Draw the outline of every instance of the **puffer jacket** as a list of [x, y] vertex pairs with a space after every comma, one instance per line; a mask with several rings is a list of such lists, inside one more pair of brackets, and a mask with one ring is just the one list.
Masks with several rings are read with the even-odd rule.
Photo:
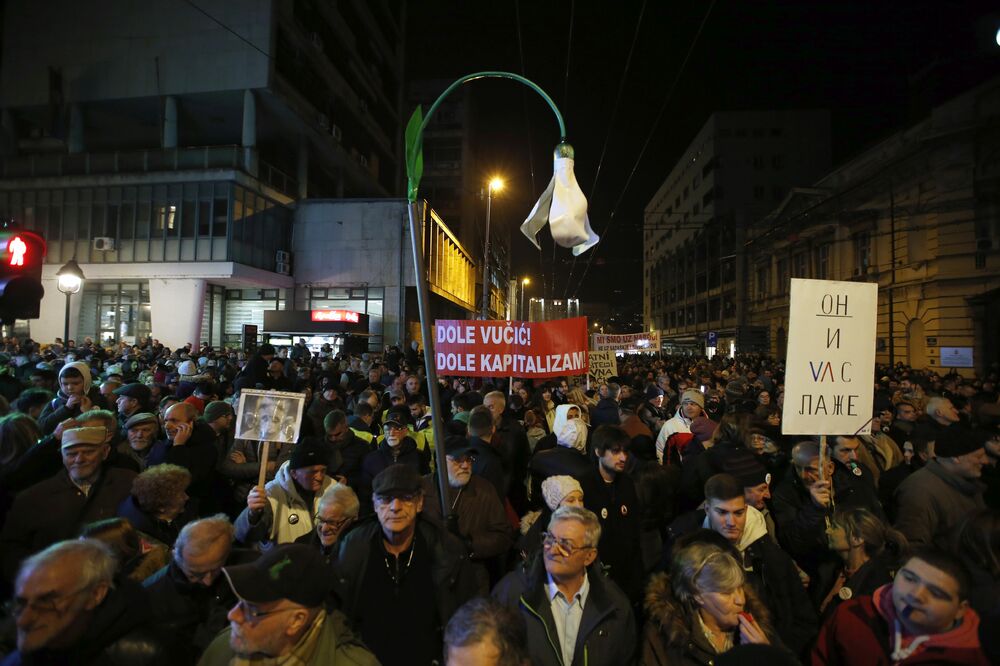
[[492, 596], [522, 616], [527, 623], [528, 645], [534, 666], [622, 666], [634, 663], [636, 627], [629, 600], [617, 585], [601, 573], [596, 562], [588, 568], [590, 589], [580, 623], [572, 664], [562, 664], [562, 653], [546, 587], [546, 573], [541, 555], [502, 578], [493, 591]]
[[[718, 655], [698, 626], [697, 619], [687, 607], [676, 599], [672, 590], [669, 574], [661, 573], [651, 578], [646, 590], [644, 605], [648, 617], [642, 635], [640, 663], [644, 666], [707, 666], [712, 664]], [[770, 612], [749, 585], [744, 585], [745, 600], [744, 609], [749, 612], [764, 631], [772, 645], [780, 644], [771, 622]]]
[[312, 531], [314, 527], [313, 518], [318, 510], [319, 500], [328, 487], [336, 483], [330, 476], [325, 476], [321, 489], [315, 493], [311, 505], [307, 505], [300, 494], [292, 476], [288, 461], [278, 469], [274, 479], [265, 485], [268, 503], [256, 521], [251, 518], [249, 508], [245, 508], [238, 517], [235, 523], [237, 539], [246, 546], [259, 541], [263, 549], [267, 549], [278, 544], [292, 543], [299, 537]]

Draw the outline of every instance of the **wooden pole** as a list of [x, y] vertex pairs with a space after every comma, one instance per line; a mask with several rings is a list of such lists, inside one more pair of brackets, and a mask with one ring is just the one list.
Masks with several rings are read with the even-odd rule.
[[819, 474], [819, 481], [826, 481], [825, 464], [828, 455], [827, 440], [826, 435], [821, 435], [820, 439], [819, 458], [818, 470]]
[[264, 441], [261, 451], [259, 472], [258, 477], [258, 485], [263, 489], [266, 482], [267, 469], [269, 456], [269, 451], [270, 441]]

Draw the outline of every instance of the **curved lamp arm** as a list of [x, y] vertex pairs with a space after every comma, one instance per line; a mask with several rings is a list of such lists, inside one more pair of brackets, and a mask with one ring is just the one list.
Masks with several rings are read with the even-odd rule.
[[524, 77], [510, 72], [496, 71], [485, 71], [466, 75], [453, 82], [434, 102], [429, 109], [426, 116], [423, 116], [419, 105], [414, 111], [406, 127], [406, 163], [408, 184], [407, 197], [411, 203], [416, 201], [423, 168], [422, 153], [422, 135], [430, 119], [445, 98], [461, 85], [474, 80], [489, 78], [500, 78], [514, 80], [527, 86], [539, 94], [549, 106], [555, 115], [560, 129], [560, 143], [556, 150], [560, 156], [572, 157], [572, 149], [566, 142], [566, 129], [564, 119], [551, 97], [535, 83]]

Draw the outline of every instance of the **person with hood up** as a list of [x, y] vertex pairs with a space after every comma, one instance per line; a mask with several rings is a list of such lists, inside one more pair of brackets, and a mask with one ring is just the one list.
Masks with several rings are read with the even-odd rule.
[[75, 361], [64, 365], [59, 372], [58, 379], [60, 388], [57, 394], [41, 412], [38, 420], [43, 436], [52, 433], [60, 423], [95, 408], [106, 409], [106, 403], [97, 387], [93, 386], [90, 366], [84, 361]]
[[314, 530], [314, 518], [317, 514], [322, 494], [336, 481], [326, 474], [329, 455], [328, 447], [320, 440], [309, 438], [298, 443], [293, 450], [290, 459], [278, 469], [274, 479], [267, 483], [265, 487], [255, 486], [247, 496], [247, 506], [240, 514], [235, 522], [237, 540], [247, 545], [258, 541], [265, 550], [277, 544], [291, 543]]
[[812, 653], [812, 666], [848, 664], [854, 666], [937, 664], [984, 666], [991, 663], [982, 649], [979, 636], [980, 617], [969, 605], [969, 578], [960, 562], [951, 555], [939, 550], [926, 549], [914, 552], [897, 572], [892, 583], [881, 586], [871, 595], [864, 595], [845, 601], [823, 627]]
[[663, 424], [658, 433], [656, 440], [656, 448], [657, 458], [659, 462], [668, 464], [680, 462], [687, 452], [687, 448], [693, 437], [691, 426], [692, 421], [704, 413], [704, 395], [696, 389], [687, 389], [682, 393], [680, 403], [674, 416]]
[[[567, 403], [555, 407], [549, 434], [541, 438], [536, 444], [534, 450], [535, 453], [557, 447], [557, 440], [558, 436], [568, 421], [581, 419], [581, 410], [574, 404]], [[579, 432], [584, 438], [584, 447], [580, 450], [585, 453], [586, 428]], [[580, 420], [585, 427], [587, 425]]]
[[543, 497], [541, 486], [546, 478], [556, 475], [564, 475], [579, 479], [590, 473], [590, 466], [587, 456], [587, 429], [582, 419], [578, 418], [579, 411], [575, 406], [566, 404], [558, 407], [555, 422], [555, 447], [542, 449], [540, 442], [529, 464], [529, 469], [531, 476], [531, 493], [532, 501], [537, 504]]

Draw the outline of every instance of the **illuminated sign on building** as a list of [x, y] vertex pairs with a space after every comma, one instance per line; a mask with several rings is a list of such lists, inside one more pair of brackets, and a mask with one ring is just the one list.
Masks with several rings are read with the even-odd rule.
[[359, 323], [359, 313], [351, 311], [341, 310], [311, 310], [311, 321], [316, 322], [344, 322]]

